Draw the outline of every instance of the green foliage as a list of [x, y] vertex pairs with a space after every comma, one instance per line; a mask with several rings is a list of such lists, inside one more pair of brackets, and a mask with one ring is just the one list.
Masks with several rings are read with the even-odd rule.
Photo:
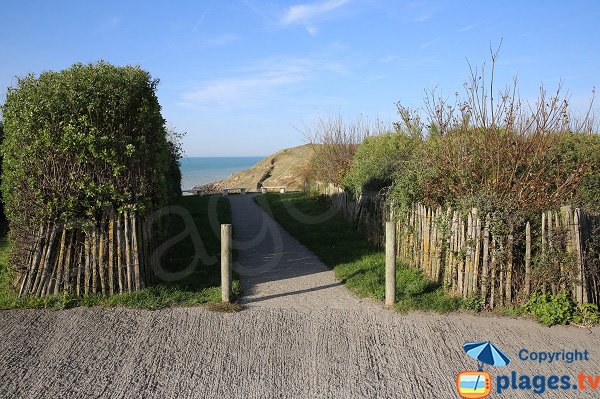
[[52, 222], [65, 223], [67, 228], [97, 225], [106, 208], [122, 209], [126, 207], [143, 214], [166, 204], [169, 193], [167, 179], [174, 180], [174, 172], [169, 170], [177, 167], [176, 152], [169, 149], [164, 121], [156, 94], [157, 81], [141, 68], [132, 66], [118, 67], [102, 62], [94, 64], [75, 64], [71, 68], [58, 72], [45, 72], [37, 76], [31, 74], [19, 79], [15, 87], [9, 88], [2, 109], [4, 124], [2, 190], [6, 214], [10, 224], [13, 243], [11, 261], [18, 272], [23, 273], [27, 268], [25, 260], [41, 223]]
[[70, 220], [80, 218], [94, 219], [103, 207], [132, 205], [139, 209], [151, 208], [165, 203], [167, 193], [166, 174], [169, 155], [164, 124], [156, 94], [157, 81], [139, 67], [116, 67], [103, 62], [86, 65], [78, 64], [59, 72], [45, 72], [38, 76], [28, 75], [18, 80], [16, 87], [9, 88], [3, 108], [5, 139], [2, 149], [4, 157], [2, 186], [7, 215], [12, 226], [27, 227], [49, 219]]
[[[339, 215], [335, 215], [320, 223], [305, 223], [290, 214], [287, 207], [292, 206], [305, 215], [312, 216], [322, 215], [327, 211], [329, 204], [324, 196], [317, 197], [304, 194], [267, 194], [256, 197], [255, 201], [268, 212], [289, 232], [318, 256], [327, 265], [334, 270], [336, 277], [342, 281], [348, 289], [360, 296], [383, 300], [385, 295], [385, 254], [377, 250], [362, 238], [354, 228]], [[445, 312], [457, 310], [461, 307], [462, 299], [450, 297], [444, 293], [443, 289], [430, 281], [418, 270], [399, 264], [396, 273], [396, 309], [403, 311], [417, 309]]]
[[533, 294], [524, 306], [524, 310], [531, 314], [535, 318], [542, 323], [549, 326], [560, 324], [564, 325], [571, 321], [576, 308], [573, 302], [565, 292], [561, 292], [553, 296], [551, 293]]
[[433, 311], [444, 313], [456, 311], [460, 309], [462, 305], [462, 298], [449, 296], [444, 292], [442, 288], [437, 288], [436, 290], [412, 297], [403, 297], [397, 300], [395, 307], [398, 311], [406, 311], [418, 309], [418, 310]]
[[410, 155], [411, 145], [411, 141], [409, 137], [402, 133], [386, 133], [382, 135], [367, 137], [358, 148], [354, 155], [352, 164], [343, 181], [344, 186], [356, 194], [360, 194], [364, 188], [369, 188], [375, 190], [391, 185], [394, 173], [405, 163]]
[[182, 196], [182, 190], [181, 186], [182, 180], [181, 167], [180, 160], [183, 155], [183, 150], [181, 146], [181, 140], [184, 135], [173, 130], [168, 130], [167, 149], [167, 166], [166, 179], [168, 187], [168, 192], [170, 196]]
[[526, 304], [522, 306], [522, 310], [530, 314], [539, 321], [544, 324], [550, 326], [558, 324], [563, 324], [572, 323], [585, 326], [595, 325], [600, 323], [600, 313], [597, 305], [593, 304], [580, 304], [576, 306], [567, 293], [561, 292], [555, 295], [548, 293], [534, 293]]
[[475, 311], [479, 312], [482, 308], [482, 301], [480, 297], [472, 295], [463, 301], [463, 308], [466, 309]]
[[[6, 222], [6, 218], [4, 212], [4, 206], [3, 201], [0, 200], [0, 229], [3, 229]], [[0, 119], [0, 149], [4, 138], [4, 130], [3, 123]], [[0, 156], [0, 188], [1, 186], [1, 170], [2, 158], [0, 154]]]
[[504, 316], [511, 317], [517, 317], [523, 314], [523, 307], [519, 306], [507, 306], [509, 307], [501, 308], [500, 310], [500, 314]]
[[585, 173], [575, 195], [575, 203], [590, 213], [600, 214], [600, 134], [571, 134], [566, 136], [561, 142], [557, 152], [562, 158], [567, 167], [576, 168], [585, 168]]
[[594, 304], [589, 303], [585, 304], [579, 304], [573, 316], [573, 323], [586, 326], [591, 325], [600, 324], [600, 314], [598, 306]]
[[598, 187], [600, 180], [600, 136], [596, 134], [553, 132], [541, 132], [529, 135], [497, 128], [471, 128], [448, 130], [443, 137], [433, 131], [423, 140], [413, 140], [409, 156], [390, 173], [394, 176], [393, 199], [402, 206], [420, 202], [430, 206], [451, 205], [468, 209], [474, 206], [489, 212], [502, 212], [510, 216], [515, 224], [521, 221], [523, 215], [534, 214], [571, 202], [587, 207], [596, 207], [600, 200]]

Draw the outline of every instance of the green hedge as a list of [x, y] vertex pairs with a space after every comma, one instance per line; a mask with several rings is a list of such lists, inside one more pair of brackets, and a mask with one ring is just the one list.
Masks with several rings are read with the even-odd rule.
[[408, 136], [402, 133], [388, 133], [382, 135], [367, 137], [358, 148], [353, 158], [352, 164], [343, 181], [345, 187], [358, 195], [364, 188], [376, 190], [391, 185], [394, 175], [396, 171], [410, 154], [411, 148], [411, 141]]
[[[13, 243], [11, 262], [22, 279], [21, 291], [38, 294], [69, 289], [76, 284], [78, 291], [93, 292], [109, 289], [103, 278], [109, 274], [110, 259], [103, 252], [112, 241], [104, 241], [114, 220], [127, 220], [131, 225], [125, 227], [125, 237], [118, 234], [114, 240], [123, 238], [125, 245], [134, 246], [139, 252], [125, 257], [126, 266], [140, 268], [140, 260], [130, 264], [131, 259], [145, 259], [141, 241], [142, 229], [137, 224], [138, 217], [166, 204], [170, 194], [177, 194], [178, 146], [169, 142], [156, 92], [158, 81], [139, 67], [129, 66], [119, 67], [100, 62], [95, 64], [78, 64], [59, 72], [45, 72], [37, 76], [31, 74], [19, 79], [15, 87], [9, 88], [3, 107], [4, 127], [2, 190]], [[149, 277], [136, 270], [126, 270], [139, 280], [127, 288], [142, 286]], [[77, 279], [68, 265], [67, 259], [78, 264]], [[101, 249], [96, 248], [99, 239]]]
[[85, 217], [94, 218], [100, 209], [108, 205], [117, 207], [134, 205], [139, 208], [150, 207], [165, 203], [167, 195], [166, 175], [168, 159], [166, 133], [155, 91], [158, 81], [138, 67], [118, 67], [102, 62], [88, 65], [77, 64], [61, 72], [44, 72], [40, 76], [30, 75], [20, 79], [15, 87], [9, 89], [3, 109], [6, 138], [3, 145], [4, 165], [2, 186], [7, 215], [12, 224], [23, 225], [51, 218], [68, 219]]

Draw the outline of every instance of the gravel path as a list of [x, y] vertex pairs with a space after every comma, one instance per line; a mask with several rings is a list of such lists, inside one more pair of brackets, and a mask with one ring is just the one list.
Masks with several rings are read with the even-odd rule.
[[[443, 315], [420, 313], [399, 314], [368, 301], [359, 301], [341, 287], [318, 260], [248, 201], [249, 197], [231, 197], [237, 239], [240, 243], [251, 238], [258, 218], [274, 231], [270, 238], [262, 238], [240, 249], [238, 269], [248, 272], [242, 279], [248, 286], [247, 310], [234, 314], [213, 313], [197, 307], [168, 309], [154, 312], [128, 309], [83, 308], [61, 311], [22, 310], [0, 312], [0, 398], [373, 398], [456, 398], [455, 377], [458, 372], [475, 368], [476, 364], [461, 351], [465, 341], [492, 340], [514, 360], [507, 368], [486, 368], [494, 375], [515, 373], [519, 375], [570, 375], [575, 383], [578, 373], [600, 374], [600, 327], [591, 330], [572, 327], [548, 328], [531, 321], [460, 314]], [[533, 351], [589, 350], [589, 362], [542, 364], [518, 360], [516, 354], [523, 348]], [[597, 398], [598, 391], [548, 391], [539, 398]], [[492, 397], [521, 398], [538, 397], [530, 391], [508, 390]], [[273, 259], [278, 259], [274, 268], [263, 266]]]

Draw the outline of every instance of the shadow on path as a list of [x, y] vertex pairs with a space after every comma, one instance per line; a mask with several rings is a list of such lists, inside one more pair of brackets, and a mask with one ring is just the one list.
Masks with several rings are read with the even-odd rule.
[[253, 201], [254, 195], [249, 194], [229, 197], [231, 205], [234, 234], [234, 246], [237, 250], [238, 256], [234, 269], [239, 273], [244, 292], [242, 303], [264, 307], [323, 308], [353, 308], [361, 305], [361, 301], [347, 291], [335, 277], [333, 272], [316, 256], [288, 233]]

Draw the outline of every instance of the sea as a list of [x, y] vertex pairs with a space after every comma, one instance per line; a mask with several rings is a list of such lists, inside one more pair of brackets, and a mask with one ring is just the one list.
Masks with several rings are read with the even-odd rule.
[[182, 190], [189, 190], [194, 188], [195, 186], [202, 185], [227, 178], [234, 173], [249, 168], [264, 158], [264, 157], [251, 156], [253, 157], [183, 157], [181, 160], [182, 184]]

